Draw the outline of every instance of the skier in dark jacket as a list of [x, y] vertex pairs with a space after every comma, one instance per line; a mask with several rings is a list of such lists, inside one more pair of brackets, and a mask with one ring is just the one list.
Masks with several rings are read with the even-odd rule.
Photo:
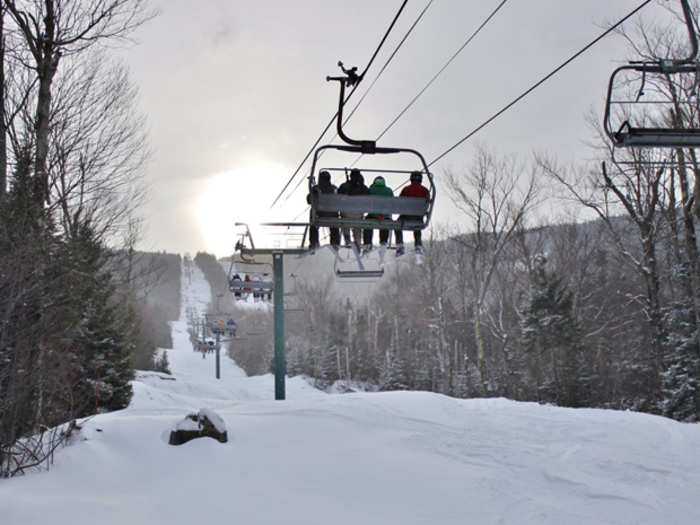
[[241, 296], [242, 279], [238, 273], [237, 273], [232, 276], [230, 283], [230, 289], [233, 291], [236, 298], [240, 298]]
[[[421, 184], [422, 180], [422, 173], [419, 171], [413, 171], [410, 176], [410, 184], [402, 189], [400, 197], [419, 197], [429, 199], [430, 195], [430, 191]], [[402, 230], [396, 230], [395, 235], [397, 247], [396, 257], [403, 255], [404, 251]], [[415, 250], [417, 254], [422, 254], [422, 242], [420, 229], [413, 230], [414, 238]], [[398, 219], [415, 220], [421, 220], [422, 216], [406, 216], [402, 215]]]
[[[331, 177], [329, 172], [324, 170], [319, 173], [319, 183], [313, 187], [311, 191], [326, 194], [333, 194], [337, 193], [337, 188], [331, 182]], [[309, 229], [310, 250], [316, 250], [319, 246], [319, 234], [318, 227], [311, 225]], [[333, 248], [337, 248], [340, 243], [340, 233], [338, 228], [330, 227], [330, 243]], [[325, 217], [337, 217], [337, 213], [331, 212], [318, 212], [318, 216]], [[311, 204], [311, 193], [307, 197], [307, 203]]]
[[[343, 183], [338, 189], [338, 194], [355, 195], [369, 195], [369, 189], [364, 183], [364, 178], [359, 169], [352, 169], [350, 175], [350, 180]], [[352, 228], [352, 235], [357, 248], [361, 245], [362, 228]], [[341, 215], [345, 218], [358, 219], [363, 219], [363, 214], [358, 212], [347, 212]], [[350, 228], [343, 228], [343, 235], [346, 245], [351, 245]]]
[[[377, 175], [369, 189], [371, 195], [376, 195], [393, 196], [393, 191], [386, 184], [384, 177]], [[364, 247], [364, 251], [369, 251], [371, 248], [373, 240], [373, 229], [365, 229], [363, 233]], [[388, 241], [390, 231], [385, 229], [380, 229], [379, 234], [380, 245], [386, 245]], [[376, 214], [369, 214], [365, 217], [371, 219], [391, 219], [391, 216], [383, 216]]]

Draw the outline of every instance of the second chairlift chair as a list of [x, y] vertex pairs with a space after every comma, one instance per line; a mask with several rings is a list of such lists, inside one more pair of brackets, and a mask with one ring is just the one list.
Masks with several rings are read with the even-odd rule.
[[[700, 147], [700, 130], [697, 126], [698, 93], [697, 88], [700, 65], [697, 59], [698, 43], [691, 11], [687, 0], [681, 0], [682, 7], [689, 35], [691, 50], [687, 58], [633, 61], [616, 69], [611, 76], [608, 87], [604, 118], [604, 129], [614, 147], [631, 148], [693, 148]], [[645, 88], [649, 86], [652, 93], [660, 94], [656, 86], [657, 81], [673, 86], [673, 79], [680, 79], [684, 76], [691, 75], [694, 83], [694, 104], [696, 108], [695, 125], [685, 127], [678, 113], [682, 101], [661, 97], [651, 99], [645, 98]], [[647, 115], [638, 112], [640, 108], [672, 104], [668, 114], [660, 122], [666, 121], [669, 125], [646, 125]], [[637, 94], [633, 101], [630, 97], [619, 99], [614, 98], [616, 78], [621, 72], [623, 79], [617, 85], [628, 85], [633, 82], [638, 84]], [[613, 106], [625, 108], [622, 117], [613, 111]], [[631, 72], [632, 76], [624, 74]]]

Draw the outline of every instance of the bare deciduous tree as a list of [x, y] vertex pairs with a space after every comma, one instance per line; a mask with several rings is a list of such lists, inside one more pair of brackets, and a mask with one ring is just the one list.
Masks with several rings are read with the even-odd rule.
[[4, 5], [19, 34], [26, 44], [38, 84], [34, 119], [35, 147], [34, 170], [34, 197], [38, 205], [49, 199], [48, 163], [51, 110], [53, 94], [53, 84], [62, 57], [78, 54], [102, 40], [126, 38], [136, 28], [154, 15], [147, 8], [147, 0], [89, 0], [85, 1], [63, 0], [2, 0]]
[[49, 162], [48, 167], [52, 210], [56, 210], [64, 232], [73, 236], [81, 224], [90, 223], [102, 239], [112, 241], [133, 219], [133, 213], [142, 203], [146, 193], [141, 172], [149, 154], [145, 133], [144, 119], [135, 113], [136, 90], [129, 80], [127, 72], [123, 66], [110, 64], [104, 53], [90, 53], [77, 62], [67, 59], [65, 71], [58, 76], [55, 87], [57, 96], [52, 109]]
[[514, 157], [500, 159], [481, 147], [477, 152], [473, 167], [462, 177], [448, 172], [448, 183], [453, 195], [453, 201], [466, 217], [468, 234], [456, 238], [465, 248], [465, 255], [469, 260], [468, 276], [471, 286], [473, 323], [478, 365], [484, 393], [488, 392], [488, 374], [484, 352], [482, 317], [486, 301], [501, 255], [525, 220], [526, 214], [536, 204], [537, 190], [535, 172], [531, 172], [524, 177], [525, 169]]

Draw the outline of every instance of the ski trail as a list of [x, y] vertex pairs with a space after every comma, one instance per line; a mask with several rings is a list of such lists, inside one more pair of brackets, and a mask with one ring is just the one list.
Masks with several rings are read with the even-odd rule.
[[[181, 273], [181, 300], [180, 319], [171, 323], [172, 329], [173, 348], [162, 350], [167, 352], [173, 379], [151, 372], [139, 372], [134, 386], [135, 395], [130, 408], [139, 409], [160, 409], [168, 411], [196, 410], [203, 407], [221, 409], [242, 401], [265, 401], [274, 399], [274, 377], [270, 374], [250, 377], [227, 355], [223, 343], [220, 355], [220, 380], [215, 377], [215, 353], [210, 353], [203, 358], [201, 353], [194, 350], [189, 338], [188, 325], [188, 313], [199, 319], [204, 315], [211, 300], [211, 292], [209, 284], [200, 268], [190, 259], [183, 258]], [[300, 378], [287, 378], [287, 392], [296, 397], [311, 395], [326, 395], [315, 389]]]

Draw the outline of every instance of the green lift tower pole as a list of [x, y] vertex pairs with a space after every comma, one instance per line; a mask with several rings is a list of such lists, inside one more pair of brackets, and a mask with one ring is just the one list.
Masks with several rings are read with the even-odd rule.
[[273, 295], [274, 301], [274, 323], [275, 367], [275, 400], [285, 400], [285, 377], [286, 373], [285, 354], [284, 304], [283, 263], [283, 252], [272, 251], [273, 261], [274, 289]]
[[[309, 252], [304, 248], [276, 248], [256, 249], [241, 248], [241, 254], [253, 257], [257, 255], [272, 256], [274, 285], [273, 289], [274, 325], [274, 357], [275, 379], [275, 400], [286, 400], [285, 387], [286, 368], [285, 351], [285, 339], [284, 318], [285, 314], [284, 301], [284, 283], [283, 260], [284, 255], [303, 255]], [[306, 227], [307, 223], [265, 223], [269, 226], [301, 226]]]
[[215, 347], [216, 355], [216, 379], [220, 379], [220, 349], [221, 343], [220, 338], [220, 334], [217, 330], [216, 337], [216, 343]]

